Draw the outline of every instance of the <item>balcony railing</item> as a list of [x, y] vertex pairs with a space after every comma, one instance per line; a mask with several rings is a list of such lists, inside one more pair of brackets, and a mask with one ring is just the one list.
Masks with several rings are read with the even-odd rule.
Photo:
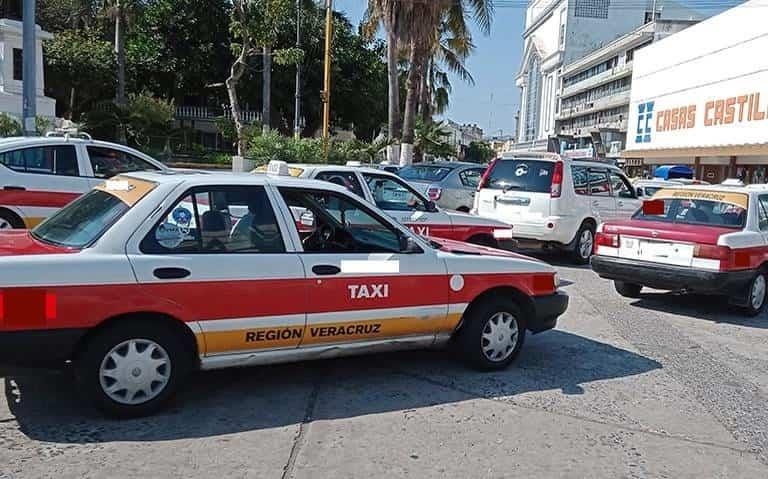
[[561, 98], [566, 98], [590, 89], [631, 74], [633, 67], [633, 63], [630, 62], [623, 65], [615, 67], [609, 70], [604, 71], [593, 76], [564, 87], [562, 91]]
[[[219, 108], [188, 106], [180, 106], [176, 108], [175, 118], [178, 120], [206, 120], [213, 121], [219, 117], [232, 118], [231, 108], [227, 106]], [[244, 123], [252, 123], [261, 121], [261, 113], [253, 110], [241, 110], [241, 118]]]

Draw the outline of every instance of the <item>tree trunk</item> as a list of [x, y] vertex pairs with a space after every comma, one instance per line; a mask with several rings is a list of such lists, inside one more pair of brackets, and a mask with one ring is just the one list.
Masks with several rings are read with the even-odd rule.
[[246, 62], [247, 52], [250, 47], [247, 39], [244, 39], [240, 54], [235, 60], [230, 70], [230, 76], [226, 79], [225, 83], [230, 103], [231, 114], [235, 125], [236, 134], [237, 138], [236, 143], [237, 156], [244, 157], [246, 149], [245, 140], [243, 132], [243, 124], [241, 118], [241, 112], [236, 87], [246, 68]]
[[387, 36], [387, 56], [388, 78], [388, 137], [391, 143], [387, 148], [387, 160], [391, 163], [399, 162], [400, 158], [400, 150], [398, 145], [401, 135], [400, 112], [400, 90], [398, 64], [397, 37], [395, 31], [388, 31]]
[[124, 14], [121, 0], [117, 0], [115, 7], [115, 35], [114, 46], [116, 58], [117, 74], [116, 104], [120, 105], [125, 104], [125, 58], [124, 35]]
[[271, 85], [272, 63], [272, 52], [271, 47], [265, 46], [263, 49], [263, 86], [262, 123], [262, 129], [264, 133], [269, 132], [271, 124]]
[[74, 85], [70, 88], [69, 102], [69, 106], [70, 120], [74, 120], [75, 116], [75, 109], [76, 89]]
[[431, 66], [431, 59], [427, 59], [422, 63], [420, 87], [420, 108], [419, 108], [422, 121], [425, 125], [432, 122], [431, 103], [431, 92], [428, 79], [430, 74]]
[[400, 161], [400, 165], [407, 165], [412, 163], [413, 159], [413, 145], [415, 137], [415, 128], [416, 110], [418, 99], [418, 88], [420, 81], [421, 60], [420, 47], [416, 42], [411, 42], [411, 49], [409, 59], [410, 67], [407, 78], [406, 85], [406, 97], [405, 108], [403, 118], [403, 130]]

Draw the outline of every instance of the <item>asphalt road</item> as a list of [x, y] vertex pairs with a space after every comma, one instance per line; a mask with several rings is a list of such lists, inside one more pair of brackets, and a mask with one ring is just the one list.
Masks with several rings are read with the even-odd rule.
[[731, 478], [768, 478], [768, 316], [746, 319], [732, 314], [720, 299], [649, 293], [637, 300], [623, 299], [588, 269], [559, 265], [572, 304], [556, 330], [528, 338], [519, 360], [507, 372], [478, 374], [444, 352], [413, 352], [197, 374], [169, 410], [155, 417], [129, 421], [105, 420], [82, 402], [73, 383], [63, 374], [25, 374], [3, 378], [5, 395], [0, 401], [0, 478], [247, 477], [251, 478], [370, 477], [452, 477]]

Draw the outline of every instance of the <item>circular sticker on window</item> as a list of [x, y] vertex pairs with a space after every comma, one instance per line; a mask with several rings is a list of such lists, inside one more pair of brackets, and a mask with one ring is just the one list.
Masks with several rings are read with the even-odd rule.
[[518, 177], [524, 176], [528, 173], [529, 169], [528, 165], [524, 164], [522, 164], [517, 167], [515, 171], [515, 175]]
[[182, 242], [186, 234], [178, 225], [168, 222], [164, 222], [158, 226], [155, 232], [155, 238], [158, 243], [165, 248], [173, 249], [179, 246]]
[[187, 209], [183, 207], [178, 207], [172, 212], [172, 216], [175, 222], [180, 225], [187, 225], [191, 223], [192, 213]]

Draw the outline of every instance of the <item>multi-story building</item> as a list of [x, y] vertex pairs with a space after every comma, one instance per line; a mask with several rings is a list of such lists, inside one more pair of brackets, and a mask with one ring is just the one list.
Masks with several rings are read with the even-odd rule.
[[523, 36], [524, 51], [520, 69], [516, 78], [516, 84], [521, 89], [520, 112], [516, 149], [525, 150], [543, 150], [547, 148], [548, 139], [556, 133], [555, 117], [558, 113], [560, 84], [563, 66], [571, 63], [625, 34], [656, 18], [693, 20], [702, 18], [700, 13], [681, 6], [669, 0], [649, 0], [645, 2], [611, 2], [607, 0], [532, 0], [527, 7]]
[[660, 19], [644, 25], [571, 63], [562, 67], [559, 95], [560, 103], [555, 116], [555, 133], [561, 141], [561, 145], [567, 149], [578, 149], [592, 147], [602, 156], [619, 160], [626, 143], [633, 61], [635, 52], [652, 43], [684, 29], [698, 21], [692, 20], [666, 20]]
[[514, 148], [515, 138], [511, 135], [499, 135], [486, 138], [485, 142], [488, 142], [490, 146], [494, 151], [497, 157], [505, 152], [510, 151]]

